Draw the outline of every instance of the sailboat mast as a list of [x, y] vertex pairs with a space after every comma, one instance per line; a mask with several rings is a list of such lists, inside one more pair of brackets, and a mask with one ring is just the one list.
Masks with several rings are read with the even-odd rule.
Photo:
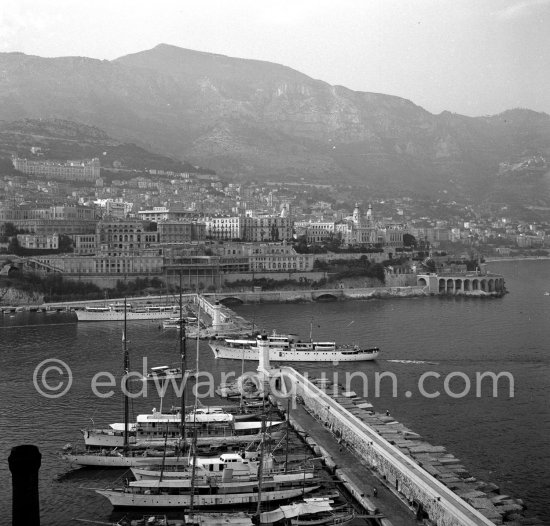
[[159, 481], [160, 482], [162, 482], [164, 474], [166, 457], [167, 444], [168, 434], [168, 422], [166, 422], [166, 428], [164, 434], [164, 444], [163, 455], [160, 474]]
[[127, 302], [125, 297], [124, 302], [124, 320], [123, 343], [124, 367], [124, 432], [123, 445], [125, 450], [128, 446], [128, 430], [129, 410], [128, 387], [128, 383], [127, 379], [129, 372], [129, 355], [127, 347]]
[[186, 368], [186, 337], [185, 326], [183, 318], [182, 291], [182, 272], [180, 268], [179, 279], [179, 308], [180, 316], [179, 320], [180, 328], [180, 352], [182, 381], [181, 390], [180, 425], [180, 431], [183, 447], [185, 450], [186, 440], [185, 417], [185, 400]]
[[260, 517], [261, 509], [262, 490], [263, 480], [264, 449], [264, 444], [266, 436], [266, 422], [265, 405], [264, 407], [264, 412], [262, 416], [262, 421], [261, 432], [262, 436], [260, 444], [260, 462], [258, 468], [258, 496], [257, 509], [256, 514], [258, 518]]
[[288, 469], [288, 465], [289, 443], [289, 433], [290, 405], [290, 396], [287, 400], [286, 422], [286, 434], [285, 441], [286, 439], [285, 464], [285, 473], [286, 473]]
[[[193, 452], [191, 478], [191, 488], [189, 512], [190, 523], [192, 523], [194, 502], [195, 483], [195, 479], [197, 455], [197, 447], [196, 449], [197, 441], [196, 416], [198, 405], [198, 391], [195, 387], [194, 407], [193, 414], [193, 439], [192, 444]], [[199, 360], [200, 326], [200, 302], [198, 306], [197, 325], [196, 354], [196, 361], [195, 365], [196, 373], [198, 376], [199, 368]]]

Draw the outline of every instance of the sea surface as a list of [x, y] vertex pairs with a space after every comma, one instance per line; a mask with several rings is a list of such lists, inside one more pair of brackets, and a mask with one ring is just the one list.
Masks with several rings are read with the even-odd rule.
[[[312, 376], [327, 375], [370, 399], [378, 412], [388, 412], [434, 445], [442, 445], [459, 458], [474, 477], [499, 485], [503, 493], [525, 500], [529, 511], [550, 523], [550, 353], [550, 295], [550, 260], [493, 262], [489, 269], [504, 273], [508, 294], [498, 299], [432, 297], [282, 305], [241, 305], [234, 310], [254, 322], [258, 329], [297, 334], [297, 338], [335, 341], [382, 349], [377, 362], [338, 364], [298, 364], [298, 369]], [[103, 386], [97, 391], [104, 395], [113, 389], [113, 396], [100, 398], [92, 391], [93, 376], [101, 372], [113, 374], [119, 383], [122, 366], [122, 322], [77, 323], [73, 314], [18, 313], [0, 316], [0, 485], [0, 525], [11, 524], [11, 480], [7, 460], [13, 445], [36, 444], [41, 450], [40, 493], [42, 525], [71, 525], [76, 518], [104, 521], [118, 520], [123, 514], [113, 511], [108, 501], [92, 490], [112, 485], [127, 476], [123, 470], [71, 470], [57, 455], [65, 443], [81, 444], [80, 429], [89, 425], [102, 426], [122, 421], [123, 398], [118, 387]], [[143, 371], [143, 357], [147, 357], [146, 367], [179, 364], [179, 345], [176, 332], [158, 329], [158, 321], [129, 322], [127, 334], [132, 370]], [[37, 391], [32, 375], [43, 360], [60, 359], [71, 368], [72, 385], [64, 397], [46, 398]], [[198, 349], [199, 367], [219, 382], [222, 373], [242, 373], [241, 361], [215, 360], [206, 342], [187, 341], [188, 360], [195, 361]], [[161, 408], [157, 394], [152, 387], [145, 396], [131, 400], [132, 415]], [[502, 374], [495, 394], [490, 379], [485, 378], [477, 390], [476, 377], [483, 373]], [[45, 378], [51, 388], [70, 378], [51, 369]], [[170, 389], [163, 400], [164, 409], [180, 402]], [[199, 378], [201, 396], [208, 392], [207, 376]], [[254, 371], [255, 365], [247, 361], [243, 368]], [[36, 376], [41, 380], [46, 363]], [[222, 404], [219, 398], [204, 403]]]

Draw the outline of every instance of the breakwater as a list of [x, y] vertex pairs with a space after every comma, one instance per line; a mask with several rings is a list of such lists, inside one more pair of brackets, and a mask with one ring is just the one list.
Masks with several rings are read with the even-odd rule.
[[[535, 518], [523, 518], [524, 505], [521, 500], [502, 495], [496, 485], [478, 480], [470, 475], [460, 461], [441, 446], [433, 446], [422, 440], [420, 436], [394, 420], [390, 415], [375, 414], [369, 402], [323, 378], [311, 380], [290, 367], [283, 367], [273, 372], [274, 376], [280, 375], [310, 414], [334, 435], [339, 444], [353, 451], [359, 461], [376, 474], [380, 481], [406, 503], [418, 519], [426, 519], [438, 525], [450, 526], [543, 524]], [[328, 460], [327, 466], [332, 467], [335, 473], [370, 515], [380, 513], [374, 500], [367, 497], [364, 484], [353, 481], [353, 473], [349, 474], [349, 466], [337, 466], [329, 455], [319, 450]], [[308, 426], [312, 447], [316, 446], [315, 427]]]
[[382, 298], [388, 297], [412, 297], [425, 296], [429, 294], [423, 286], [407, 286], [405, 287], [381, 287], [359, 288], [339, 288], [267, 291], [233, 291], [203, 294], [202, 296], [210, 301], [219, 301], [223, 303], [292, 303], [322, 301], [329, 301]]
[[[402, 287], [341, 288], [331, 289], [314, 289], [267, 291], [232, 291], [198, 294], [184, 294], [184, 302], [190, 302], [197, 303], [197, 298], [204, 298], [211, 306], [217, 301], [221, 303], [232, 304], [255, 303], [299, 303], [304, 302], [349, 300], [400, 297], [417, 297], [430, 295], [425, 287], [417, 286]], [[149, 296], [126, 298], [112, 298], [108, 300], [87, 300], [65, 302], [41, 303], [37, 301], [31, 303], [27, 295], [19, 301], [13, 300], [0, 305], [0, 311], [9, 312], [21, 311], [56, 310], [70, 310], [81, 309], [87, 306], [102, 306], [107, 304], [128, 301], [138, 306], [145, 306], [152, 303], [164, 304], [169, 302], [177, 305], [178, 299], [177, 295], [168, 296]]]

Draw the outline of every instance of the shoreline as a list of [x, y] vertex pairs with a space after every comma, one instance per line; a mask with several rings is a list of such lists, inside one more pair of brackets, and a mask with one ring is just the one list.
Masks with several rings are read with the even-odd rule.
[[491, 263], [503, 261], [523, 261], [546, 260], [550, 260], [550, 256], [514, 256], [516, 257], [509, 256], [511, 257], [493, 258], [486, 258], [484, 263]]
[[[205, 298], [224, 297], [230, 301], [226, 304], [230, 307], [232, 298], [240, 303], [306, 303], [328, 301], [364, 300], [375, 299], [409, 298], [430, 297], [458, 297], [491, 298], [504, 296], [506, 292], [504, 294], [479, 290], [455, 293], [439, 293], [431, 292], [424, 287], [416, 285], [417, 286], [353, 288], [286, 290], [263, 291], [259, 292], [245, 291], [231, 291], [219, 293], [208, 293], [201, 295]], [[78, 308], [83, 308], [88, 304], [95, 304], [97, 300], [84, 301], [58, 302], [47, 304], [12, 303], [0, 306], [0, 313], [7, 312], [37, 311], [42, 312], [51, 310], [68, 311]], [[110, 301], [120, 301], [114, 298]], [[120, 298], [121, 302], [125, 298]]]

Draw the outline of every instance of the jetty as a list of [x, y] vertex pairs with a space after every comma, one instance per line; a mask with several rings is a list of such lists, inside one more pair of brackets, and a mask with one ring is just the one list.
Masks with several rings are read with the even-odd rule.
[[331, 469], [349, 492], [365, 510], [367, 514], [387, 517], [391, 524], [411, 524], [411, 518], [439, 525], [499, 525], [542, 524], [538, 519], [524, 517], [524, 502], [502, 494], [497, 485], [476, 479], [470, 474], [465, 466], [442, 446], [433, 446], [389, 415], [374, 412], [373, 406], [366, 400], [324, 379], [310, 379], [290, 367], [282, 367], [272, 372], [272, 379], [286, 383], [285, 389], [300, 403], [290, 403], [283, 397], [274, 397], [274, 402], [282, 412], [289, 405], [289, 417], [292, 425], [324, 459], [327, 467]]
[[259, 359], [258, 376], [265, 392], [269, 392], [273, 402], [282, 411], [287, 410], [290, 422], [317, 454], [322, 456], [326, 465], [365, 511], [365, 517], [371, 517], [384, 526], [421, 523], [442, 526], [485, 526], [496, 525], [513, 526], [543, 524], [536, 518], [523, 516], [525, 507], [521, 500], [502, 495], [496, 485], [478, 480], [451, 454], [443, 446], [433, 446], [422, 440], [420, 436], [394, 420], [389, 414], [376, 414], [372, 404], [352, 391], [347, 391], [323, 377], [312, 380], [292, 367], [271, 368], [268, 341], [266, 335], [257, 337]]

